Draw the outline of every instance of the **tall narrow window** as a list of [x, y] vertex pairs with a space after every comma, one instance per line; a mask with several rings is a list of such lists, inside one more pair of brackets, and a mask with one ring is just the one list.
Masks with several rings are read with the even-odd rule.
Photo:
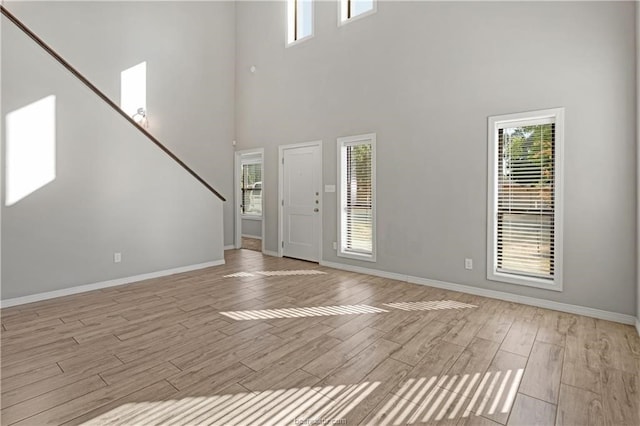
[[376, 10], [376, 0], [341, 0], [340, 5], [340, 20], [342, 24], [354, 18], [375, 12]]
[[121, 109], [130, 116], [134, 116], [138, 113], [140, 109], [146, 111], [146, 79], [147, 77], [146, 62], [143, 62], [121, 72]]
[[290, 44], [312, 36], [313, 32], [313, 0], [288, 0], [288, 43]]
[[564, 109], [554, 109], [489, 118], [490, 185], [489, 216], [489, 234], [488, 279], [557, 290], [562, 290], [562, 241], [561, 212], [563, 125]]
[[376, 179], [375, 170], [375, 148], [376, 134], [370, 134], [338, 139], [339, 167], [339, 245], [338, 252], [339, 256], [371, 261], [376, 261], [375, 192]]
[[241, 190], [242, 194], [241, 214], [244, 216], [248, 216], [256, 218], [262, 216], [262, 165], [260, 161], [253, 160], [251, 161], [242, 162]]

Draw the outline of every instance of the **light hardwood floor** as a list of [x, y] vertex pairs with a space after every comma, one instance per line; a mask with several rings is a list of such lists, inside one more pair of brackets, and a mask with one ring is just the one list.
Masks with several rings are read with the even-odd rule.
[[[336, 420], [333, 424], [580, 425], [640, 425], [640, 340], [632, 327], [595, 319], [322, 267], [311, 263], [270, 257], [248, 250], [226, 251], [227, 265], [2, 310], [1, 421], [3, 425], [88, 424], [216, 424], [300, 424]], [[224, 277], [241, 271], [243, 276]]]
[[261, 240], [256, 238], [242, 237], [242, 248], [245, 249], [262, 252], [262, 242]]

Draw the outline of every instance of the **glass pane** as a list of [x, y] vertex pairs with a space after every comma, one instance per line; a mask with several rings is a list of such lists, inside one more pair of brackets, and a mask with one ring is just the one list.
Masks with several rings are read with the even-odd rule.
[[512, 271], [537, 276], [544, 276], [553, 275], [553, 215], [503, 214], [499, 219], [498, 264], [498, 269], [507, 272]]
[[344, 245], [346, 251], [371, 254], [372, 250], [373, 209], [372, 202], [372, 148], [370, 144], [359, 144], [346, 147], [346, 181], [344, 186], [345, 198]]
[[249, 215], [261, 216], [262, 212], [262, 178], [261, 174], [262, 168], [262, 164], [244, 164], [242, 167], [242, 178], [241, 182], [242, 198], [242, 214]]
[[554, 197], [555, 187], [554, 174], [555, 152], [555, 124], [546, 124], [505, 128], [499, 132], [498, 157], [498, 175], [497, 266], [500, 271], [547, 278], [554, 276]]
[[298, 0], [298, 12], [297, 19], [298, 33], [296, 39], [300, 39], [308, 36], [312, 34], [312, 27], [313, 23], [312, 8], [313, 5], [312, 0]]
[[351, 6], [352, 10], [351, 17], [354, 17], [361, 14], [369, 11], [373, 9], [373, 0], [351, 0]]

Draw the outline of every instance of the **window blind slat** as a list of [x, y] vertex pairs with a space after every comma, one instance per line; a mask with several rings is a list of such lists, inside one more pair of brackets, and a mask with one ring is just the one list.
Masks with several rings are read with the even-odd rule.
[[546, 279], [553, 279], [555, 271], [554, 265], [555, 251], [554, 235], [555, 223], [554, 214], [555, 124], [551, 122], [539, 122], [532, 125], [521, 123], [501, 126], [498, 130], [498, 156], [496, 229], [497, 233], [496, 250], [496, 267], [498, 272], [511, 273]]
[[372, 200], [372, 147], [370, 143], [361, 143], [345, 145], [346, 155], [346, 180], [344, 188], [346, 192], [344, 207], [346, 222], [346, 228], [344, 232], [344, 251], [366, 254], [372, 254], [373, 207]]

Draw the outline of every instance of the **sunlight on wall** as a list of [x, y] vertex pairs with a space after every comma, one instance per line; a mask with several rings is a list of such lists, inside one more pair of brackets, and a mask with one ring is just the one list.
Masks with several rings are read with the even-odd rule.
[[50, 95], [6, 115], [6, 134], [5, 205], [9, 207], [56, 179], [56, 96]]
[[341, 306], [329, 306], [279, 309], [255, 310], [238, 311], [220, 312], [220, 314], [236, 320], [247, 320], [306, 317], [325, 316], [362, 314], [381, 313], [389, 312], [386, 310], [366, 305], [345, 305]]
[[147, 79], [146, 61], [121, 72], [121, 109], [128, 115], [132, 117], [137, 113], [140, 107], [147, 111], [146, 98], [146, 77]]
[[[479, 372], [455, 375], [409, 378], [399, 384], [396, 391], [389, 393], [385, 399], [380, 400], [380, 390], [374, 394], [382, 382], [374, 381], [326, 386], [311, 386], [237, 393], [194, 396], [184, 391], [177, 395], [185, 397], [159, 401], [126, 403], [85, 423], [87, 425], [105, 425], [161, 424], [184, 425], [206, 424], [243, 425], [316, 424], [350, 424], [349, 417], [361, 403], [366, 411], [373, 409], [367, 418], [362, 423], [383, 426], [413, 424], [436, 424], [440, 422], [457, 425], [461, 419], [480, 416], [491, 418], [498, 416], [505, 418], [512, 408], [523, 373], [523, 369], [512, 370]], [[389, 389], [386, 385], [381, 388], [384, 396]]]

